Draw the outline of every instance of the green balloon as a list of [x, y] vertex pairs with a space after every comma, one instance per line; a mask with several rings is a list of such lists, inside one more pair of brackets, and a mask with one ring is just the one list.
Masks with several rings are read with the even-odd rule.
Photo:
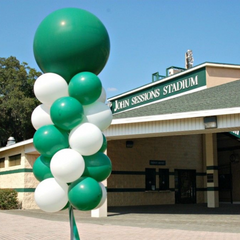
[[73, 77], [69, 83], [68, 91], [70, 96], [77, 99], [78, 101], [84, 105], [86, 105], [90, 104], [94, 102], [100, 97], [102, 90], [102, 84], [99, 78], [94, 74], [90, 72], [82, 72], [77, 74]]
[[105, 152], [107, 148], [107, 140], [105, 136], [104, 135], [103, 133], [103, 143], [101, 148], [100, 148], [99, 152]]
[[70, 130], [77, 126], [82, 120], [84, 116], [83, 109], [83, 108], [80, 102], [74, 98], [70, 97], [64, 97], [57, 99], [52, 105], [50, 111], [50, 115], [53, 122], [56, 126], [62, 129], [66, 130]]
[[97, 207], [101, 200], [102, 196], [102, 191], [100, 186], [98, 182], [92, 178], [88, 177], [80, 177], [79, 179], [74, 182], [69, 186], [68, 193], [69, 202], [73, 205], [72, 206], [79, 210], [84, 211], [88, 211], [93, 209]]
[[85, 169], [83, 175], [81, 176], [87, 176], [93, 178], [97, 181], [100, 182], [108, 178], [111, 173], [112, 169], [112, 164], [109, 158], [105, 154], [101, 152], [96, 152], [98, 153], [88, 156], [84, 156], [85, 165]]
[[33, 173], [37, 180], [41, 182], [42, 181], [45, 179], [50, 178], [54, 177], [53, 176], [50, 169], [50, 162], [51, 158], [45, 157], [41, 155], [35, 161], [33, 167]]
[[69, 208], [70, 203], [69, 202], [64, 206], [65, 207], [61, 209], [61, 211], [66, 209]]
[[95, 73], [97, 75], [102, 71], [108, 59], [110, 51], [110, 40], [106, 28], [98, 18], [90, 12], [76, 8], [64, 8], [53, 12], [44, 19], [37, 28], [34, 38], [33, 48], [35, 59], [39, 67], [44, 73], [51, 72], [59, 74], [68, 82], [75, 75], [80, 72], [87, 71]]
[[69, 147], [68, 138], [68, 133], [65, 131], [57, 128], [56, 126], [52, 125], [47, 125], [40, 127], [35, 133], [33, 139], [33, 143], [38, 152], [42, 155], [46, 157], [50, 157], [50, 158], [58, 151], [62, 149], [67, 148]]

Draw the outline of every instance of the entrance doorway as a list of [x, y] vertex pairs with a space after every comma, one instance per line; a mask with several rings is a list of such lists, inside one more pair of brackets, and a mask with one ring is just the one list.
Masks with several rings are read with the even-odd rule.
[[233, 203], [232, 183], [232, 169], [231, 162], [230, 164], [224, 165], [219, 166], [218, 170], [219, 182], [219, 201], [222, 202], [229, 202]]
[[196, 203], [196, 170], [175, 170], [175, 203], [183, 204], [192, 203]]
[[145, 190], [150, 191], [148, 190], [155, 191], [156, 189], [156, 169], [154, 168], [146, 168], [145, 171]]

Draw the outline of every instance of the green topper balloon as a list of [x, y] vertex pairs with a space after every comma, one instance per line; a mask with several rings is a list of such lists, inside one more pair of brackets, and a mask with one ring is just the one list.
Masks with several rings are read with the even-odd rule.
[[68, 138], [68, 134], [66, 131], [59, 129], [53, 125], [47, 125], [40, 127], [35, 133], [33, 139], [33, 143], [35, 147], [40, 153], [42, 155], [46, 157], [50, 157], [50, 158], [58, 151], [62, 149], [67, 148], [69, 147]]
[[97, 181], [92, 178], [88, 177], [80, 177], [79, 179], [69, 185], [68, 195], [69, 201], [72, 205], [74, 207], [79, 210], [84, 211], [88, 211], [93, 209], [97, 207], [101, 200], [102, 196], [102, 192], [101, 187]]
[[62, 129], [66, 130], [70, 130], [77, 126], [82, 120], [84, 116], [83, 109], [83, 108], [80, 102], [74, 98], [70, 97], [64, 97], [57, 99], [52, 105], [50, 111], [50, 115], [53, 122], [56, 126]]
[[94, 102], [100, 97], [102, 90], [102, 84], [99, 78], [94, 74], [90, 72], [82, 72], [77, 74], [70, 80], [69, 85], [68, 91], [70, 96], [77, 99], [78, 101], [84, 105], [86, 105], [90, 104]]
[[41, 155], [35, 161], [33, 167], [33, 173], [37, 180], [39, 181], [43, 181], [43, 180], [48, 178], [52, 178], [53, 176], [50, 169], [50, 162], [51, 158], [45, 157]]
[[108, 178], [111, 173], [112, 169], [112, 164], [108, 156], [101, 152], [96, 152], [98, 153], [88, 156], [84, 156], [85, 165], [85, 169], [83, 175], [84, 176], [88, 176], [95, 179], [96, 181], [100, 182]]
[[92, 72], [98, 75], [104, 67], [108, 59], [110, 51], [110, 40], [106, 28], [98, 18], [90, 12], [76, 8], [64, 8], [53, 12], [44, 19], [40, 24], [35, 34], [33, 47], [35, 59], [39, 67], [44, 73], [51, 72], [59, 74], [68, 82], [75, 75], [80, 72], [87, 71]]

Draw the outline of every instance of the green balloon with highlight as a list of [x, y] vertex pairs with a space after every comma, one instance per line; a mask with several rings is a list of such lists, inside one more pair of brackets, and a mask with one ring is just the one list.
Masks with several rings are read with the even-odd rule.
[[52, 125], [46, 125], [41, 127], [35, 132], [35, 133], [33, 137], [33, 143], [37, 151], [42, 155], [46, 157], [50, 157], [50, 158], [58, 151], [62, 149], [67, 148], [69, 147], [68, 138], [68, 132], [58, 128], [56, 126]]
[[110, 41], [108, 33], [102, 22], [93, 14], [85, 10], [77, 8], [64, 8], [55, 11], [45, 17], [38, 27], [35, 34], [33, 47], [35, 60], [40, 68], [44, 73], [51, 72], [59, 74], [68, 82], [75, 75], [80, 72], [87, 71], [95, 73], [97, 75], [102, 71], [109, 57], [110, 49]]
[[82, 120], [84, 116], [83, 108], [80, 102], [74, 98], [70, 97], [64, 97], [57, 99], [52, 105], [50, 111], [50, 115], [53, 122], [56, 126], [64, 130], [70, 130], [77, 126]]
[[100, 182], [104, 180], [110, 176], [112, 169], [112, 165], [111, 161], [108, 156], [101, 152], [96, 152], [98, 153], [88, 156], [84, 156], [85, 165], [85, 169], [83, 175], [83, 176], [87, 176], [93, 178], [97, 181]]
[[33, 167], [33, 173], [36, 179], [41, 182], [42, 181], [45, 179], [50, 178], [54, 177], [53, 176], [50, 169], [50, 164], [51, 158], [45, 157], [41, 155], [35, 161]]
[[69, 201], [72, 205], [75, 208], [82, 211], [88, 211], [93, 209], [97, 207], [101, 200], [102, 196], [102, 191], [100, 186], [98, 182], [92, 178], [88, 177], [80, 177], [79, 179], [69, 185], [68, 195]]
[[90, 104], [94, 102], [100, 97], [102, 90], [102, 84], [98, 76], [90, 72], [82, 72], [77, 74], [73, 77], [69, 83], [69, 88], [68, 86], [69, 94], [70, 96], [77, 99], [81, 104], [86, 105]]

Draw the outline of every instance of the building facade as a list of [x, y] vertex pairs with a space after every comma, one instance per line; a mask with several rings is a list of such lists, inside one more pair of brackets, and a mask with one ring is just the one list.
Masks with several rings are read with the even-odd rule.
[[[108, 138], [108, 155], [113, 161], [113, 171], [108, 181], [108, 205], [147, 205], [187, 203], [207, 203], [209, 207], [218, 207], [219, 201], [236, 202], [240, 201], [239, 189], [237, 180], [240, 167], [238, 163], [239, 147], [238, 137], [231, 133], [239, 128], [239, 97], [238, 90], [240, 86], [239, 77], [239, 65], [234, 65], [210, 63], [205, 63], [187, 70], [180, 70], [174, 67], [167, 69], [171, 74], [140, 88], [109, 99], [112, 104], [112, 110], [114, 114], [114, 119], [111, 126], [105, 133]], [[230, 160], [235, 155], [236, 161]]]
[[34, 192], [38, 182], [34, 176], [32, 168], [35, 161], [39, 155], [39, 154], [35, 149], [33, 145], [33, 140], [31, 139], [26, 141], [20, 142], [0, 149], [0, 189], [4, 189], [6, 188], [11, 189], [15, 189], [18, 193], [18, 198], [20, 205], [19, 207], [25, 209], [34, 209], [38, 208], [34, 200]]
[[[105, 184], [108, 192], [107, 206], [121, 206], [200, 203], [207, 203], [207, 207], [219, 207], [219, 201], [240, 202], [240, 188], [238, 179], [240, 168], [238, 161], [240, 143], [238, 133], [240, 126], [240, 97], [238, 93], [240, 88], [240, 65], [212, 63], [204, 63], [186, 70], [174, 67], [167, 68], [167, 76], [161, 76], [157, 73], [153, 75], [153, 81], [146, 85], [114, 97], [108, 99], [114, 117], [111, 126], [104, 133], [108, 141], [107, 154], [111, 159], [113, 167], [112, 173]], [[15, 188], [18, 192], [22, 208], [37, 208], [34, 199], [34, 190], [38, 183], [32, 172], [32, 167], [35, 160], [39, 155], [31, 139], [26, 141], [6, 147], [0, 149], [0, 188]]]

